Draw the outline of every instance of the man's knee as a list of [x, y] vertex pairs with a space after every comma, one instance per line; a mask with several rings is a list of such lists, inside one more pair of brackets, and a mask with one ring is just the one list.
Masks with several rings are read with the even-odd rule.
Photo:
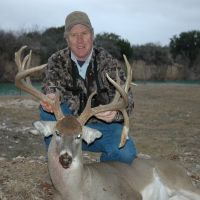
[[136, 158], [137, 154], [136, 148], [132, 140], [133, 139], [128, 139], [124, 147], [120, 149], [119, 150], [119, 157], [120, 161], [128, 164], [131, 164], [134, 159]]
[[130, 151], [127, 153], [120, 154], [120, 157], [119, 161], [122, 162], [129, 164], [131, 164], [136, 157], [137, 153], [136, 155], [136, 151]]
[[101, 160], [101, 161], [105, 162], [106, 161], [117, 161], [122, 162], [127, 164], [131, 164], [134, 159], [136, 158], [137, 154], [137, 152], [134, 144], [132, 140], [133, 139], [128, 139], [124, 147], [120, 149], [119, 150], [118, 146], [116, 147], [111, 147], [107, 148], [106, 152], [102, 153]]

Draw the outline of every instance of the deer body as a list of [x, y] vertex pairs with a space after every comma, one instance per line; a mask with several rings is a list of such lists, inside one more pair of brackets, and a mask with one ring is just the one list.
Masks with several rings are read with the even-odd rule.
[[34, 68], [25, 69], [25, 67], [30, 65], [31, 53], [21, 61], [21, 57], [22, 51], [27, 47], [22, 47], [15, 55], [15, 60], [18, 67], [18, 73], [15, 80], [16, 86], [36, 97], [41, 100], [48, 102], [51, 106], [58, 122], [45, 122], [39, 121], [34, 123], [34, 126], [42, 133], [47, 136], [49, 133], [53, 135], [48, 152], [48, 166], [50, 175], [53, 183], [57, 191], [57, 195], [56, 200], [141, 200], [200, 200], [200, 191], [194, 188], [185, 170], [175, 163], [170, 161], [146, 159], [141, 159], [137, 158], [130, 166], [122, 163], [116, 162], [83, 164], [82, 151], [82, 138], [89, 144], [101, 136], [101, 133], [93, 130], [85, 131], [84, 125], [88, 119], [98, 113], [113, 110], [120, 111], [124, 117], [124, 127], [122, 131], [121, 141], [118, 148], [123, 148], [128, 137], [129, 123], [129, 119], [126, 110], [128, 103], [128, 93], [130, 86], [132, 75], [131, 67], [124, 55], [124, 57], [127, 68], [127, 79], [124, 86], [119, 85], [120, 79], [116, 76], [116, 82], [107, 76], [110, 83], [116, 88], [116, 92], [112, 102], [108, 104], [91, 108], [91, 101], [95, 93], [92, 93], [89, 97], [85, 108], [78, 118], [71, 116], [64, 116], [60, 108], [59, 96], [53, 101], [32, 86], [29, 76], [34, 72], [39, 71], [47, 65], [38, 66]]
[[[185, 170], [173, 161], [169, 161], [138, 158], [134, 161], [132, 165], [129, 165], [117, 162], [99, 163], [83, 164], [82, 152], [80, 147], [78, 154], [73, 158], [69, 168], [63, 168], [59, 161], [59, 157], [63, 154], [72, 155], [73, 149], [70, 150], [69, 148], [63, 149], [58, 153], [57, 149], [59, 149], [55, 137], [50, 144], [48, 156], [49, 156], [49, 160], [48, 165], [51, 178], [61, 200], [72, 200], [76, 199], [89, 200], [104, 200], [102, 199], [113, 200], [123, 199], [132, 200], [136, 199], [153, 200], [200, 200], [200, 193], [193, 186]], [[175, 176], [173, 172], [177, 172]], [[141, 193], [142, 199], [140, 196]]]
[[186, 170], [181, 167], [178, 163], [172, 161], [166, 160], [156, 160], [152, 159], [136, 158], [130, 167], [126, 165], [122, 165], [121, 163], [111, 163], [111, 165], [118, 169], [121, 174], [123, 174], [123, 177], [128, 177], [127, 180], [130, 185], [134, 186], [135, 189], [140, 192], [144, 200], [152, 199], [153, 200], [172, 200], [170, 199], [177, 200], [195, 200], [200, 199], [200, 191], [199, 191], [193, 187], [191, 180], [187, 175]]

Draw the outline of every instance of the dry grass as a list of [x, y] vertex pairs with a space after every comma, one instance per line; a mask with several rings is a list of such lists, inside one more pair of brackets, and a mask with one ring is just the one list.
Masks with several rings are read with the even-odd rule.
[[[200, 108], [199, 104], [200, 100], [200, 85], [168, 84], [139, 84], [135, 89], [135, 111], [134, 115], [131, 119], [131, 132], [135, 140], [138, 151], [156, 157], [177, 160], [188, 170], [195, 181], [193, 182], [199, 185], [200, 179], [200, 147]], [[45, 160], [45, 152], [41, 136], [34, 136], [28, 133], [32, 126], [31, 123], [38, 118], [37, 108], [37, 104], [32, 107], [20, 108], [20, 102], [25, 98], [30, 100], [30, 96], [24, 97], [0, 97], [0, 128], [1, 132], [0, 139], [0, 200], [38, 200], [42, 199], [47, 200], [52, 200], [53, 187], [46, 182], [47, 174], [47, 168]], [[19, 102], [11, 105], [12, 101]]]

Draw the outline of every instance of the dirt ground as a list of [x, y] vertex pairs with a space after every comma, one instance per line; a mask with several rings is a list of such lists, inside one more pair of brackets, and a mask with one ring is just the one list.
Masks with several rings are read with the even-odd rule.
[[[200, 85], [180, 84], [139, 84], [135, 89], [135, 105], [134, 114], [131, 118], [131, 129], [130, 133], [134, 138], [139, 153], [150, 155], [152, 157], [176, 160], [188, 170], [188, 174], [192, 177], [194, 185], [200, 186], [200, 93]], [[32, 122], [38, 119], [38, 103], [29, 96], [0, 96], [0, 200], [51, 200], [53, 191], [52, 185], [48, 181], [48, 173], [46, 161], [46, 152], [43, 143], [43, 137], [33, 132]], [[95, 159], [94, 155], [89, 155], [85, 153], [85, 160]]]

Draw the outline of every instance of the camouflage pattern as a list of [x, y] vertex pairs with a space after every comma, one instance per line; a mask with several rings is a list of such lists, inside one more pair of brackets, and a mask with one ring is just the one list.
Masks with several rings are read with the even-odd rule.
[[[71, 60], [70, 49], [66, 48], [55, 53], [49, 58], [47, 67], [45, 71], [45, 76], [42, 85], [42, 91], [46, 94], [51, 93], [56, 91], [56, 89], [60, 91], [61, 97], [61, 102], [67, 102], [69, 108], [76, 116], [80, 114], [83, 110], [85, 106], [88, 97], [93, 91], [97, 90], [97, 95], [95, 95], [92, 101], [92, 106], [96, 106], [100, 104], [106, 104], [110, 102], [113, 98], [115, 93], [115, 89], [108, 81], [105, 75], [107, 72], [111, 78], [115, 80], [116, 73], [116, 69], [118, 69], [119, 75], [123, 83], [126, 79], [124, 71], [117, 60], [112, 57], [108, 52], [101, 48], [94, 47], [91, 60], [87, 70], [85, 80], [79, 75], [78, 69], [75, 63]], [[134, 104], [133, 99], [133, 95], [131, 91], [129, 93], [129, 105], [127, 109], [129, 115], [132, 112]], [[115, 121], [121, 121], [123, 118], [121, 113], [118, 113]]]

